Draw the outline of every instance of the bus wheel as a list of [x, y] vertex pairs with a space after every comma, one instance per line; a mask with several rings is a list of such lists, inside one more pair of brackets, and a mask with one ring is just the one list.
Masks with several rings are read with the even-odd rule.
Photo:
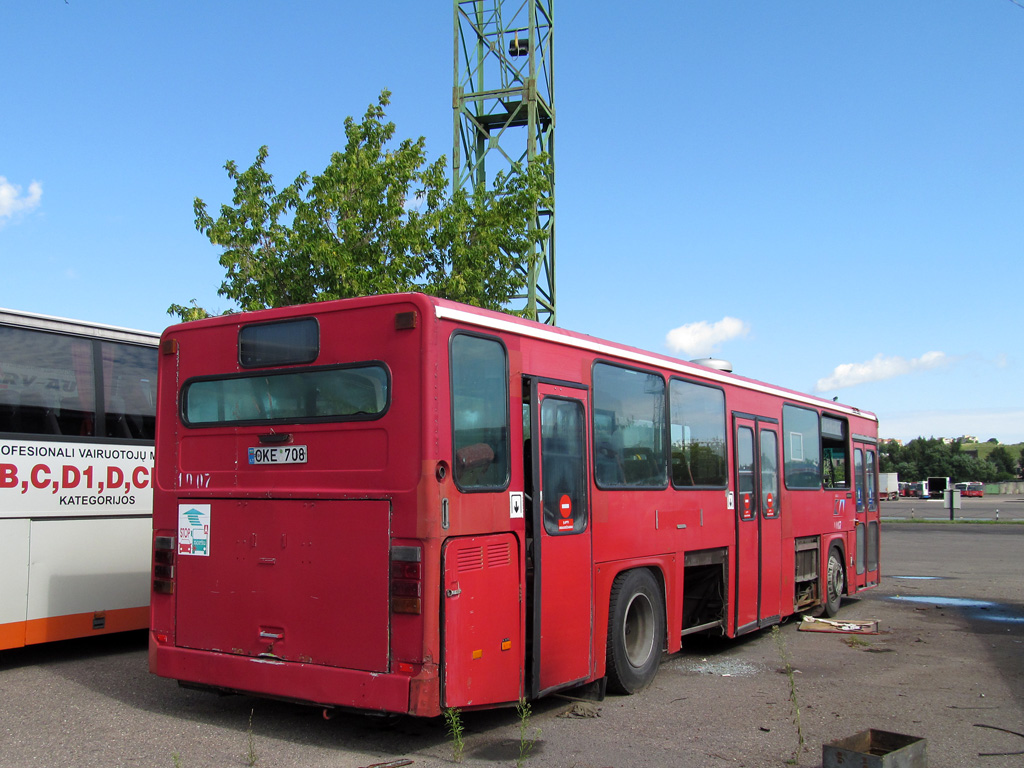
[[631, 694], [644, 688], [652, 682], [658, 670], [665, 633], [663, 603], [658, 584], [649, 570], [641, 568], [621, 573], [613, 583], [610, 600], [607, 663], [608, 688], [616, 693]]
[[834, 549], [830, 551], [826, 574], [826, 595], [824, 605], [824, 611], [827, 616], [832, 617], [838, 613], [843, 595], [845, 579], [842, 559], [838, 549]]

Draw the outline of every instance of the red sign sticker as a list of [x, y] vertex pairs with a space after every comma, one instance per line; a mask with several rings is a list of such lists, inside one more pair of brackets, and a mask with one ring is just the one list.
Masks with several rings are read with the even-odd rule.
[[559, 503], [559, 508], [562, 518], [570, 518], [572, 514], [572, 508], [571, 499], [567, 494], [563, 494], [560, 498]]
[[569, 495], [563, 494], [559, 500], [559, 511], [562, 517], [558, 522], [558, 531], [572, 531], [574, 528], [574, 522], [572, 518], [572, 503]]

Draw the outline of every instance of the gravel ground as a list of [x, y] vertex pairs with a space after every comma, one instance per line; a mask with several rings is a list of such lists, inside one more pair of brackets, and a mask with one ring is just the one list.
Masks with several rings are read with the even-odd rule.
[[[654, 685], [637, 695], [584, 703], [557, 696], [535, 703], [525, 731], [532, 744], [525, 765], [594, 767], [669, 766], [821, 766], [822, 745], [873, 727], [926, 739], [929, 768], [1020, 768], [1024, 755], [987, 755], [1024, 751], [1024, 738], [995, 728], [1024, 733], [1024, 525], [943, 525], [886, 523], [883, 529], [883, 586], [845, 602], [839, 618], [879, 620], [879, 635], [853, 635], [799, 631], [794, 619], [774, 634], [766, 630], [734, 641], [687, 641], [683, 653], [665, 659]], [[354, 715], [339, 715], [327, 722], [317, 710], [292, 704], [190, 691], [147, 673], [144, 633], [0, 652], [0, 766], [177, 766], [356, 767], [409, 759], [418, 768], [456, 765], [444, 722], [406, 719], [390, 723]], [[461, 765], [516, 765], [520, 747], [520, 722], [513, 710], [463, 714], [466, 740]], [[800, 709], [798, 728], [791, 690]]]

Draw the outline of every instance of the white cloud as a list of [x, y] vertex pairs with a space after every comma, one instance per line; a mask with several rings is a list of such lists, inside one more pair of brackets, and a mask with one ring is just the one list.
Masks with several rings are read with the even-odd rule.
[[39, 206], [42, 193], [42, 185], [35, 180], [29, 185], [28, 194], [23, 196], [21, 187], [9, 182], [6, 177], [0, 176], [0, 227], [4, 223], [4, 219], [11, 219], [15, 214], [28, 212]]
[[722, 343], [748, 334], [750, 329], [748, 324], [736, 318], [726, 317], [714, 324], [703, 321], [684, 325], [669, 331], [666, 337], [666, 343], [673, 352], [689, 358], [709, 356]]
[[880, 353], [871, 360], [863, 363], [848, 363], [837, 366], [831, 376], [817, 380], [815, 389], [819, 392], [836, 390], [864, 383], [888, 379], [919, 371], [933, 369], [948, 364], [949, 358], [942, 352], [932, 351], [912, 360], [897, 356], [886, 357]]

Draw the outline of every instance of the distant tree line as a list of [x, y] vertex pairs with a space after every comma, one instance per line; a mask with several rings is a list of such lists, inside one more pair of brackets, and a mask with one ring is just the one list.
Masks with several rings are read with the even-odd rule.
[[988, 483], [1012, 480], [1024, 473], [1024, 447], [1019, 452], [998, 444], [985, 458], [980, 458], [972, 452], [964, 451], [960, 442], [945, 443], [937, 438], [919, 438], [902, 445], [893, 442], [883, 443], [880, 447], [880, 472], [898, 472], [900, 481], [917, 481], [930, 477], [950, 477], [952, 482], [978, 481]]

